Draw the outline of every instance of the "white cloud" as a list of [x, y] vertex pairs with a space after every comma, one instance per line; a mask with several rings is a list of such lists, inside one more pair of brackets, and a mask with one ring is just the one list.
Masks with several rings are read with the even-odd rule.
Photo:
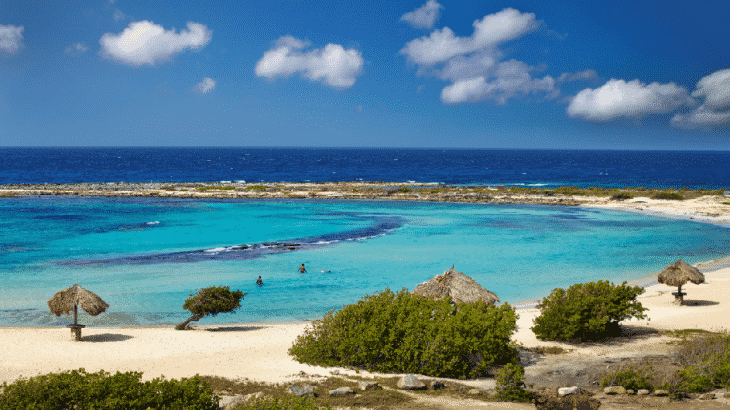
[[598, 75], [596, 71], [592, 69], [588, 69], [586, 70], [573, 73], [564, 73], [559, 76], [557, 80], [559, 82], [564, 82], [583, 81], [593, 79], [597, 77]]
[[213, 90], [215, 88], [216, 82], [210, 78], [206, 77], [198, 84], [192, 89], [193, 92], [202, 94], [206, 94]]
[[696, 89], [691, 95], [696, 98], [704, 98], [703, 104], [693, 111], [687, 114], [677, 114], [672, 118], [671, 123], [675, 127], [692, 129], [693, 128], [730, 124], [730, 69], [724, 69], [716, 72], [702, 78], [697, 84]]
[[347, 88], [352, 86], [361, 72], [363, 64], [363, 60], [359, 51], [354, 49], [344, 49], [341, 45], [329, 44], [322, 49], [315, 49], [308, 51], [302, 51], [310, 44], [290, 36], [283, 36], [277, 42], [275, 47], [265, 52], [263, 56], [257, 63], [255, 69], [256, 75], [272, 79], [279, 77], [287, 77], [298, 72], [303, 76], [313, 81], [321, 81], [330, 86], [341, 88]]
[[174, 29], [167, 31], [161, 26], [148, 21], [141, 21], [131, 23], [123, 32], [117, 35], [110, 33], [104, 34], [100, 40], [103, 56], [114, 60], [120, 63], [134, 66], [138, 66], [146, 64], [153, 65], [158, 62], [167, 60], [175, 54], [187, 49], [199, 49], [208, 44], [212, 36], [212, 31], [202, 24], [190, 22], [187, 23], [187, 30], [181, 30], [177, 34]]
[[400, 19], [401, 21], [405, 21], [414, 27], [419, 28], [431, 28], [440, 16], [441, 10], [444, 7], [435, 0], [429, 0], [424, 5], [410, 12], [404, 14]]
[[65, 53], [68, 55], [74, 56], [78, 55], [83, 54], [88, 50], [88, 47], [82, 43], [78, 42], [71, 45], [70, 45], [65, 49]]
[[524, 95], [538, 91], [549, 92], [555, 90], [555, 81], [551, 76], [546, 76], [541, 79], [531, 77], [529, 73], [530, 68], [522, 62], [515, 60], [511, 60], [497, 64], [492, 77], [481, 76], [477, 77], [457, 80], [442, 90], [441, 97], [442, 101], [449, 104], [467, 102], [474, 102], [491, 98], [500, 104], [505, 104], [508, 99], [518, 95]]
[[693, 104], [694, 100], [689, 96], [686, 89], [673, 83], [661, 84], [655, 82], [647, 85], [637, 80], [627, 82], [623, 80], [612, 79], [601, 87], [596, 89], [587, 88], [579, 92], [571, 101], [567, 109], [568, 115], [590, 121], [608, 121], [620, 117], [640, 117], [650, 114], [665, 114], [676, 110], [680, 107]]
[[22, 35], [24, 28], [23, 26], [5, 25], [0, 25], [0, 51], [3, 51], [12, 54], [16, 53], [23, 46], [22, 41], [23, 37]]
[[533, 13], [520, 13], [517, 9], [507, 8], [499, 12], [485, 16], [482, 20], [477, 20], [473, 23], [474, 31], [470, 37], [457, 37], [452, 30], [447, 27], [434, 31], [429, 35], [411, 41], [399, 52], [406, 55], [410, 61], [420, 65], [431, 65], [444, 62], [456, 56], [470, 53], [480, 50], [494, 47], [501, 43], [518, 38], [535, 29], [538, 25]]

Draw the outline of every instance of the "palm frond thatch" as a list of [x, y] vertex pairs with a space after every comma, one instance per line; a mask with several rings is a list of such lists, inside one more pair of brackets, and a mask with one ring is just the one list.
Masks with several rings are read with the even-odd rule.
[[491, 305], [499, 302], [499, 298], [492, 292], [479, 285], [475, 280], [464, 274], [457, 271], [452, 266], [452, 268], [426, 282], [419, 284], [413, 291], [414, 294], [418, 294], [426, 297], [439, 299], [449, 295], [455, 303], [470, 303], [478, 300], [482, 300]]
[[96, 294], [81, 287], [77, 283], [73, 286], [58, 292], [47, 302], [51, 312], [58, 316], [62, 314], [70, 314], [74, 309], [74, 305], [81, 307], [84, 311], [93, 316], [98, 316], [110, 306], [105, 302]]
[[695, 284], [700, 284], [705, 282], [704, 275], [696, 268], [679, 259], [679, 260], [665, 268], [658, 276], [658, 282], [670, 286], [675, 286], [680, 287], [689, 281]]

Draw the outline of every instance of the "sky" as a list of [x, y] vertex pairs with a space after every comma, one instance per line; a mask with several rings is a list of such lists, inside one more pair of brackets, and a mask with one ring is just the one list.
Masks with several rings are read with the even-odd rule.
[[574, 0], [533, 1], [357, 0], [146, 1], [116, 0], [56, 1], [0, 0], [0, 146], [225, 146], [508, 148], [730, 150], [730, 2], [726, 0], [686, 1], [617, 0], [605, 2]]

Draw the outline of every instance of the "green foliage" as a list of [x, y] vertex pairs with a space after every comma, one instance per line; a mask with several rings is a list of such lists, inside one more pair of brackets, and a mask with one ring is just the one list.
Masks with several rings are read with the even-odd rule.
[[610, 197], [611, 200], [621, 200], [632, 199], [634, 196], [629, 193], [628, 193], [622, 192], [624, 193], [619, 193], [615, 194]]
[[668, 192], [662, 191], [664, 192], [659, 192], [653, 195], [652, 197], [653, 199], [670, 200], [685, 200], [684, 196], [679, 193], [673, 192]]
[[518, 352], [510, 339], [516, 328], [516, 312], [507, 303], [497, 307], [481, 302], [457, 305], [452, 304], [450, 298], [435, 300], [409, 293], [404, 289], [397, 293], [387, 290], [367, 296], [355, 304], [343, 307], [340, 311], [330, 311], [320, 320], [315, 320], [305, 333], [299, 336], [288, 352], [297, 360], [304, 363], [328, 366], [349, 366], [381, 372], [416, 373], [440, 377], [476, 377], [485, 376], [490, 365], [518, 362]]
[[636, 391], [641, 389], [654, 390], [651, 382], [653, 369], [651, 367], [647, 367], [636, 369], [632, 366], [628, 366], [615, 372], [605, 376], [601, 381], [601, 387], [614, 386], [619, 386]]
[[407, 193], [413, 190], [409, 188], [404, 186], [404, 187], [399, 188], [398, 191], [403, 193]]
[[308, 410], [331, 409], [330, 405], [325, 405], [325, 407], [320, 407], [312, 401], [305, 398], [301, 398], [293, 395], [290, 395], [283, 398], [267, 396], [253, 399], [245, 405], [236, 407], [237, 410]]
[[200, 289], [195, 295], [190, 294], [188, 299], [184, 303], [183, 308], [191, 312], [193, 316], [186, 321], [176, 326], [176, 329], [181, 330], [185, 329], [187, 325], [190, 321], [196, 321], [206, 316], [215, 316], [220, 313], [231, 313], [241, 307], [240, 302], [243, 297], [247, 294], [240, 291], [230, 291], [229, 287], [219, 287], [213, 286], [208, 288]]
[[263, 185], [253, 185], [246, 187], [246, 190], [250, 190], [263, 191], [267, 189], [267, 187]]
[[201, 187], [197, 189], [200, 191], [207, 191], [214, 190], [223, 191], [234, 190], [235, 188], [236, 187], [228, 186], [224, 187], [218, 186], [207, 186], [205, 187]]
[[218, 410], [218, 399], [207, 384], [201, 381], [197, 375], [190, 379], [172, 380], [157, 378], [151, 381], [141, 382], [141, 372], [117, 373], [113, 375], [103, 371], [96, 373], [88, 373], [82, 369], [44, 375], [19, 380], [11, 384], [3, 383], [4, 392], [0, 396], [0, 409], [28, 409], [41, 410], [74, 409], [133, 410], [159, 409]]
[[690, 363], [679, 373], [681, 380], [679, 389], [691, 393], [708, 391], [717, 388], [730, 388], [730, 335], [725, 333], [696, 338], [685, 343], [679, 354], [681, 362]]
[[529, 402], [533, 399], [533, 393], [525, 389], [524, 376], [524, 368], [520, 365], [507, 364], [504, 368], [497, 371], [496, 376], [496, 397], [501, 400], [506, 401]]
[[573, 285], [566, 290], [559, 288], [554, 289], [549, 296], [543, 298], [537, 306], [541, 311], [541, 315], [534, 319], [535, 325], [532, 329], [540, 340], [588, 341], [601, 340], [608, 336], [617, 335], [620, 329], [618, 323], [632, 317], [643, 319], [647, 317], [644, 313], [647, 309], [643, 307], [636, 297], [644, 292], [644, 288], [627, 286], [626, 282], [620, 285], [615, 285], [606, 281], [600, 281]]

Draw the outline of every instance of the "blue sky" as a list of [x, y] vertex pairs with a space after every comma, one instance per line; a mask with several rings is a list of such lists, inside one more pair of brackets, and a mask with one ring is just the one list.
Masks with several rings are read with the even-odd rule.
[[449, 1], [445, 0], [391, 1], [153, 1], [109, 0], [62, 2], [0, 0], [0, 146], [285, 146], [646, 149], [730, 149], [730, 1], [695, 1]]

